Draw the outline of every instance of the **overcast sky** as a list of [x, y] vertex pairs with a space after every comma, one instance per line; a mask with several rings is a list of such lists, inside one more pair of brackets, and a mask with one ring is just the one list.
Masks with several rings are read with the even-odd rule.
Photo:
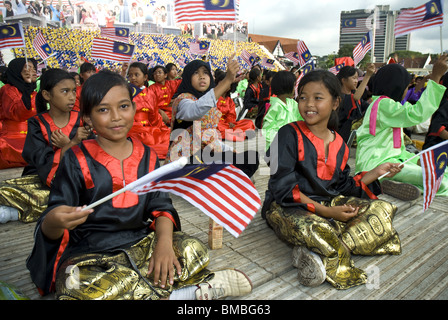
[[[270, 0], [240, 0], [240, 19], [249, 23], [249, 33], [304, 40], [312, 54], [322, 56], [338, 51], [340, 22], [340, 12], [361, 9], [373, 9], [375, 5], [390, 5], [390, 10], [396, 10], [407, 7], [416, 7], [425, 3], [430, 0], [311, 0], [307, 1], [299, 0], [282, 0], [278, 1]], [[440, 53], [440, 26], [411, 32], [410, 50], [425, 53]], [[442, 29], [443, 50], [448, 50], [448, 0], [441, 0], [444, 13], [444, 23]]]

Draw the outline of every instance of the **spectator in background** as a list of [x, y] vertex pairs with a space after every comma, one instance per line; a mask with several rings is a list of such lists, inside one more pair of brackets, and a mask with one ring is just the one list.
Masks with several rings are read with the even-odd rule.
[[10, 17], [15, 15], [15, 11], [12, 7], [12, 5], [10, 1], [5, 1], [4, 3], [6, 10], [6, 17]]
[[60, 10], [61, 6], [60, 7], [61, 0], [59, 0], [59, 2], [56, 6], [56, 8], [52, 6], [53, 0], [51, 0], [50, 4], [50, 8], [52, 12], [52, 21], [60, 22], [61, 12]]
[[26, 0], [16, 0], [16, 8], [15, 10], [17, 15], [20, 15], [28, 13], [26, 5]]

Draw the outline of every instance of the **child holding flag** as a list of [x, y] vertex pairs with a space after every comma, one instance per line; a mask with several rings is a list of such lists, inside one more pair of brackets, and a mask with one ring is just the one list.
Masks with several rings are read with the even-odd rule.
[[[43, 295], [55, 291], [57, 299], [164, 299], [168, 298], [193, 299], [211, 298], [219, 288], [221, 296], [246, 294], [252, 290], [251, 282], [242, 272], [232, 269], [212, 273], [205, 269], [209, 262], [208, 250], [200, 241], [181, 232], [180, 219], [168, 195], [160, 192], [153, 192], [140, 195], [127, 191], [99, 205], [93, 209], [83, 210], [83, 206], [101, 199], [159, 167], [158, 159], [154, 151], [137, 140], [127, 137], [134, 122], [135, 106], [132, 101], [132, 91], [125, 79], [118, 74], [108, 71], [100, 71], [85, 82], [81, 97], [83, 120], [98, 133], [95, 140], [87, 140], [67, 151], [63, 158], [56, 175], [50, 195], [48, 208], [37, 222], [35, 236], [35, 244], [27, 263], [32, 279]], [[198, 284], [207, 284], [198, 288]]]
[[[397, 64], [388, 64], [377, 71], [373, 83], [373, 101], [365, 113], [362, 125], [357, 129], [356, 171], [366, 171], [386, 162], [405, 162], [415, 155], [407, 151], [403, 141], [403, 129], [422, 123], [431, 117], [438, 107], [446, 88], [438, 83], [448, 68], [447, 63], [448, 59], [446, 54], [440, 57], [434, 64], [432, 72], [427, 87], [415, 105], [408, 103], [401, 104], [411, 79], [411, 77], [405, 68]], [[394, 176], [391, 180], [410, 184], [423, 191], [422, 169], [418, 163], [418, 156], [404, 164], [400, 173]], [[384, 192], [402, 198], [407, 196], [401, 192], [397, 193], [396, 183], [386, 180], [382, 182]], [[448, 172], [445, 176], [436, 195], [448, 195]], [[415, 191], [410, 188], [408, 200], [415, 198]]]

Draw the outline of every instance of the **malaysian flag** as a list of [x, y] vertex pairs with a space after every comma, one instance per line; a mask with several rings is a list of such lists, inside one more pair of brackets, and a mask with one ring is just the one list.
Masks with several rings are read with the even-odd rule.
[[394, 33], [395, 37], [396, 37], [408, 34], [415, 30], [422, 29], [439, 25], [443, 25], [443, 13], [441, 4], [441, 0], [432, 0], [418, 7], [404, 10], [401, 11], [397, 18], [395, 22], [394, 29]]
[[312, 56], [309, 50], [305, 44], [304, 41], [300, 40], [299, 40], [297, 44], [297, 50], [299, 63], [301, 67], [302, 67], [310, 61]]
[[261, 203], [260, 197], [255, 187], [247, 175], [237, 168], [229, 164], [209, 164], [187, 165], [179, 169], [172, 170], [164, 167], [177, 164], [171, 163], [156, 170], [162, 169], [168, 172], [150, 181], [143, 177], [136, 181], [130, 191], [137, 194], [144, 194], [148, 192], [169, 192], [181, 197], [195, 206], [216, 222], [224, 227], [234, 236], [238, 237], [251, 221], [260, 207]]
[[[341, 22], [341, 34], [358, 33], [365, 33], [370, 31], [374, 29], [374, 20], [373, 16], [366, 18], [353, 18], [343, 19]], [[377, 24], [375, 28], [378, 33], [381, 33], [384, 29], [385, 22], [377, 20]]]
[[250, 54], [247, 50], [243, 49], [241, 55], [241, 57], [249, 66], [250, 67], [254, 66], [257, 62], [261, 60], [259, 56], [254, 53]]
[[297, 52], [289, 52], [285, 54], [285, 57], [293, 62], [294, 65], [297, 65], [299, 63], [299, 59], [298, 54]]
[[122, 42], [129, 43], [129, 37], [130, 33], [128, 28], [108, 27], [101, 27], [100, 36], [106, 38], [113, 40]]
[[427, 210], [435, 196], [439, 188], [444, 175], [447, 164], [448, 158], [448, 141], [444, 141], [428, 149], [424, 150], [420, 153], [420, 160], [423, 173], [423, 183], [424, 191], [423, 208], [423, 212]]
[[53, 53], [52, 49], [49, 45], [47, 41], [44, 37], [40, 31], [39, 31], [33, 41], [33, 46], [36, 51], [40, 57], [44, 60], [48, 59]]
[[131, 60], [134, 50], [134, 45], [113, 41], [108, 39], [94, 38], [93, 41], [91, 53], [92, 58], [96, 59], [100, 59], [114, 61], [118, 62], [129, 61]]
[[268, 58], [264, 57], [261, 61], [261, 65], [266, 68], [270, 68], [274, 67], [275, 60], [273, 59]]
[[230, 22], [235, 23], [238, 19], [238, 0], [211, 1], [209, 0], [174, 0], [174, 14], [176, 23], [181, 24], [204, 22]]
[[371, 32], [367, 32], [363, 37], [359, 44], [354, 48], [353, 53], [354, 62], [355, 66], [359, 64], [362, 60], [368, 51], [371, 50], [372, 45], [371, 40]]
[[341, 63], [341, 64], [336, 65], [332, 67], [329, 69], [327, 70], [329, 71], [335, 75], [337, 75], [341, 68], [342, 69], [345, 65], [345, 63]]
[[7, 48], [14, 48], [25, 47], [24, 33], [22, 25], [19, 21], [19, 23], [9, 24], [0, 26], [0, 50]]
[[294, 93], [295, 98], [299, 97], [298, 96], [298, 87], [301, 80], [306, 74], [314, 70], [315, 69], [315, 65], [313, 61], [310, 61], [312, 62], [306, 65], [306, 66], [302, 68], [301, 73], [295, 82]]
[[190, 52], [190, 53], [200, 55], [205, 54], [209, 51], [210, 47], [210, 42], [202, 40], [200, 41], [198, 41], [190, 43], [190, 48], [189, 46]]

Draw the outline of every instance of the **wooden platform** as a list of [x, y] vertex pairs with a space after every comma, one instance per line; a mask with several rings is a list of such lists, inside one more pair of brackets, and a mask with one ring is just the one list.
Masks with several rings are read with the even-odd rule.
[[[328, 299], [347, 300], [353, 299], [360, 300], [448, 300], [448, 248], [447, 244], [448, 212], [448, 198], [436, 197], [430, 209], [422, 214], [422, 197], [411, 203], [406, 203], [388, 196], [380, 196], [394, 203], [400, 208], [393, 222], [402, 242], [402, 254], [398, 256], [352, 256], [356, 266], [365, 270], [370, 278], [368, 284], [345, 290], [336, 290], [326, 282], [317, 288], [311, 288], [300, 285], [297, 279], [297, 270], [291, 264], [291, 247], [278, 239], [258, 213], [254, 219], [240, 237], [235, 238], [224, 230], [223, 248], [216, 250], [210, 250], [211, 259], [210, 270], [233, 267], [244, 271], [251, 279], [254, 285], [253, 293], [238, 299], [247, 300], [299, 300], [303, 299], [322, 300]], [[11, 222], [0, 225], [0, 280], [17, 286], [31, 299], [42, 299], [31, 282], [25, 262], [33, 246], [33, 234], [35, 223], [27, 224], [19, 222]], [[208, 217], [190, 204], [177, 196], [172, 196], [174, 204], [179, 212], [184, 232], [197, 237], [207, 244]], [[263, 174], [256, 174], [255, 184], [263, 201], [269, 176]], [[9, 169], [0, 171], [0, 180], [19, 176], [22, 169]], [[266, 164], [262, 161], [259, 173], [266, 173]], [[254, 142], [250, 141], [243, 144], [250, 148], [254, 147]], [[349, 163], [354, 167], [353, 151]], [[43, 299], [52, 299], [51, 295]]]

